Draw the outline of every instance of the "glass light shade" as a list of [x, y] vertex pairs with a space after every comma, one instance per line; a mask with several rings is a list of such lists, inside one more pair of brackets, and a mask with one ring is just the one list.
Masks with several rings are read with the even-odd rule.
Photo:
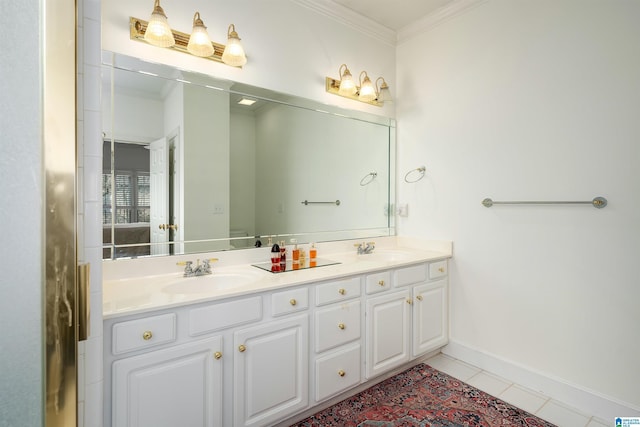
[[196, 56], [203, 57], [208, 57], [214, 54], [214, 49], [211, 40], [201, 18], [198, 11], [194, 16], [193, 30], [192, 30], [187, 47], [188, 52]]
[[380, 102], [391, 102], [392, 100], [391, 94], [389, 89], [386, 85], [380, 88], [377, 100]]
[[154, 9], [148, 23], [144, 36], [145, 41], [155, 46], [162, 47], [170, 47], [175, 45], [175, 40], [166, 16], [162, 8], [160, 7], [159, 0], [155, 1]]
[[365, 75], [364, 79], [361, 86], [358, 98], [361, 101], [366, 102], [374, 101], [377, 97], [376, 91], [368, 76]]
[[357, 92], [357, 88], [351, 74], [347, 68], [341, 77], [340, 87], [338, 91], [340, 95], [353, 95]]
[[235, 28], [233, 24], [230, 24], [228, 32], [228, 40], [222, 55], [222, 60], [225, 64], [238, 67], [246, 64], [247, 60], [245, 53], [237, 33], [235, 32]]

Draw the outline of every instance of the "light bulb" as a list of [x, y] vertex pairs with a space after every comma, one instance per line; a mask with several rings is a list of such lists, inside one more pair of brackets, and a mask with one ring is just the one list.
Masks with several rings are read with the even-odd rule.
[[188, 52], [196, 56], [203, 57], [208, 57], [214, 54], [214, 49], [207, 31], [202, 20], [201, 21], [199, 12], [196, 12], [193, 21], [193, 29], [187, 47]]
[[175, 40], [166, 16], [158, 1], [160, 0], [155, 0], [154, 9], [147, 25], [144, 37], [145, 41], [155, 46], [162, 47], [171, 47], [175, 45]]
[[[375, 100], [377, 96], [375, 88], [371, 82], [368, 76], [364, 70], [360, 75], [361, 81], [361, 85], [359, 94], [358, 99], [364, 102], [369, 102]], [[362, 81], [362, 74], [364, 74], [364, 78]]]
[[221, 58], [224, 63], [228, 65], [233, 66], [239, 67], [245, 65], [247, 61], [245, 53], [237, 33], [236, 33], [234, 24], [230, 24], [228, 31], [228, 40]]

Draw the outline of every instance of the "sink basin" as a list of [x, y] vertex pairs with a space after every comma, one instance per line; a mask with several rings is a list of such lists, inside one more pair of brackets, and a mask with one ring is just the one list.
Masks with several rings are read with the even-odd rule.
[[192, 294], [205, 293], [214, 290], [224, 290], [245, 285], [257, 280], [258, 276], [245, 272], [214, 272], [213, 274], [203, 276], [182, 278], [164, 287], [163, 292], [175, 294]]
[[399, 250], [376, 249], [373, 253], [368, 254], [358, 255], [356, 259], [358, 261], [364, 261], [387, 262], [397, 262], [404, 261], [411, 258], [413, 256], [411, 252], [407, 251]]

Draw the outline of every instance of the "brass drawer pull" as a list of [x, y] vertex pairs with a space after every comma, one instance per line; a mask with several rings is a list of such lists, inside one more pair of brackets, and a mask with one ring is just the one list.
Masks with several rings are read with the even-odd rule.
[[439, 267], [438, 270], [440, 273], [444, 273], [445, 272], [445, 268], [443, 267]]
[[344, 323], [339, 323], [338, 326], [339, 329], [344, 330], [346, 326], [345, 325]]
[[385, 281], [383, 280], [381, 280], [377, 283], [381, 286], [385, 286]]
[[416, 296], [416, 298], [418, 301], [422, 301], [423, 299], [424, 298], [420, 295]]
[[214, 357], [217, 361], [218, 360], [222, 358], [222, 353], [218, 351], [214, 353]]
[[146, 331], [142, 333], [142, 338], [147, 341], [151, 339], [153, 336], [152, 332], [150, 331]]
[[338, 293], [342, 295], [345, 295], [346, 294], [346, 290], [342, 288], [340, 289], [339, 289]]
[[346, 374], [344, 370], [340, 370], [339, 369], [338, 374], [340, 377], [344, 377]]
[[246, 349], [245, 345], [240, 345], [238, 348], [239, 352], [241, 352], [241, 353], [246, 351]]
[[409, 298], [407, 298], [406, 302], [411, 305], [412, 303], [413, 305], [413, 300]]
[[295, 306], [297, 303], [296, 299], [292, 299], [289, 301], [292, 306]]

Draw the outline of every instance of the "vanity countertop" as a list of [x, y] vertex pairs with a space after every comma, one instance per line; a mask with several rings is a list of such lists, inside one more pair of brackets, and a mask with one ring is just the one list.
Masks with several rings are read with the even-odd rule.
[[[311, 268], [277, 273], [269, 272], [251, 265], [269, 258], [250, 259], [236, 252], [210, 254], [221, 261], [213, 265], [211, 275], [184, 278], [182, 272], [174, 267], [178, 261], [195, 259], [195, 256], [171, 257], [129, 260], [106, 261], [103, 270], [103, 318], [107, 319], [191, 304], [212, 301], [293, 286], [335, 279], [419, 263], [446, 259], [452, 256], [452, 242], [418, 242], [413, 239], [390, 237], [383, 239], [372, 254], [356, 255], [354, 250], [345, 251], [347, 247], [353, 246], [353, 242], [342, 242], [338, 244], [318, 244], [322, 259], [336, 261], [340, 263]], [[167, 272], [158, 266], [169, 265], [173, 271]]]

